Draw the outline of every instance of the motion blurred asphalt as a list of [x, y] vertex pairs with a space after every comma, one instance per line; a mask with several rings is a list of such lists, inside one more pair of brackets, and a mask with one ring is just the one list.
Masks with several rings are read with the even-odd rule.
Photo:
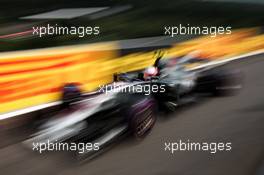
[[[228, 67], [241, 69], [245, 76], [243, 89], [237, 96], [212, 98], [204, 100], [193, 105], [180, 109], [172, 114], [160, 116], [158, 121], [150, 135], [141, 141], [135, 141], [131, 139], [125, 139], [97, 158], [89, 162], [81, 164], [76, 163], [66, 155], [58, 153], [38, 154], [24, 148], [21, 143], [16, 143], [0, 149], [0, 174], [18, 174], [24, 175], [28, 174], [41, 175], [53, 174], [68, 175], [76, 174], [85, 175], [126, 175], [130, 174], [158, 175], [187, 175], [191, 174], [200, 175], [254, 175], [264, 158], [264, 55], [254, 56], [229, 64]], [[177, 142], [181, 139], [187, 141], [187, 139], [194, 142], [232, 142], [232, 151], [228, 152], [219, 152], [215, 154], [210, 154], [209, 152], [189, 151], [190, 152], [179, 151], [172, 154], [164, 151], [164, 142]]]

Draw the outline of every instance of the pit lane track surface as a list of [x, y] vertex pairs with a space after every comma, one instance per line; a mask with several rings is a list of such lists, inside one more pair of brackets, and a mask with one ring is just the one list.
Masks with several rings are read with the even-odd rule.
[[[164, 175], [186, 174], [205, 175], [254, 175], [264, 157], [264, 67], [264, 56], [254, 56], [227, 65], [233, 68], [239, 68], [245, 73], [244, 88], [238, 96], [230, 97], [223, 97], [207, 99], [194, 105], [183, 108], [172, 114], [160, 116], [158, 121], [150, 135], [143, 140], [138, 142], [130, 139], [125, 139], [100, 156], [90, 162], [81, 164], [77, 164], [66, 155], [58, 153], [39, 154], [24, 149], [21, 143], [12, 144], [0, 149], [0, 170], [1, 174], [19, 174], [23, 175], [27, 174], [42, 175], [52, 174], [69, 175], [105, 175], [125, 175], [129, 174]], [[172, 154], [164, 150], [164, 142], [176, 142], [180, 140], [188, 140], [195, 142], [232, 142], [232, 152], [220, 152], [213, 155], [208, 152], [190, 151], [178, 151]]]

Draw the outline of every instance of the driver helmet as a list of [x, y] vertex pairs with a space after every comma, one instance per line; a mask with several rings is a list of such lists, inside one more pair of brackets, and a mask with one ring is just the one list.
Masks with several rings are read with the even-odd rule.
[[149, 68], [145, 69], [144, 74], [144, 78], [145, 80], [157, 75], [158, 73], [158, 69], [157, 68], [152, 66], [153, 67], [147, 67]]

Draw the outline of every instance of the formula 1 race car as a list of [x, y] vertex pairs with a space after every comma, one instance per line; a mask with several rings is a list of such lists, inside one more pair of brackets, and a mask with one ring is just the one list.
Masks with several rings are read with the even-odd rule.
[[98, 150], [86, 151], [85, 154], [78, 154], [78, 157], [85, 157], [89, 159], [101, 151], [107, 146], [121, 136], [130, 133], [137, 138], [144, 138], [152, 128], [156, 120], [156, 103], [152, 96], [147, 96], [141, 93], [137, 93], [131, 90], [133, 87], [138, 86], [142, 87], [149, 86], [147, 82], [136, 82], [132, 83], [122, 82], [114, 83], [103, 86], [101, 89], [91, 93], [82, 94], [80, 88], [75, 84], [71, 83], [64, 86], [62, 95], [63, 103], [63, 108], [60, 112], [43, 123], [38, 127], [38, 131], [29, 138], [25, 143], [30, 146], [34, 143], [45, 143], [50, 142], [55, 143], [96, 143], [100, 149]]
[[156, 99], [161, 107], [166, 107], [173, 110], [178, 106], [189, 102], [194, 100], [197, 96], [202, 95], [207, 95], [220, 96], [231, 95], [238, 91], [242, 87], [241, 82], [242, 78], [242, 74], [239, 70], [234, 70], [226, 69], [223, 64], [213, 64], [202, 68], [191, 70], [187, 69], [187, 65], [196, 61], [201, 61], [187, 55], [181, 58], [164, 59], [161, 57], [157, 58], [154, 65], [142, 71], [136, 72], [124, 73], [115, 75], [115, 79], [124, 81], [124, 80], [132, 82], [137, 80], [146, 81], [151, 81], [152, 86], [156, 85], [160, 89], [157, 91], [151, 93]]
[[63, 109], [53, 116], [47, 121], [40, 125], [37, 132], [31, 138], [26, 141], [27, 143], [38, 142], [44, 143], [48, 141], [53, 142], [72, 142], [79, 143], [81, 142], [96, 143], [101, 149], [84, 152], [87, 154], [79, 154], [80, 157], [86, 157], [91, 158], [113, 142], [118, 138], [126, 133], [131, 133], [137, 138], [141, 138], [145, 137], [155, 124], [157, 107], [165, 107], [170, 110], [173, 110], [180, 105], [188, 103], [190, 98], [196, 97], [196, 94], [227, 95], [240, 89], [241, 87], [241, 73], [238, 71], [231, 71], [221, 66], [207, 66], [203, 68], [192, 70], [187, 70], [186, 65], [190, 62], [196, 61], [192, 58], [185, 57], [173, 59], [164, 59], [158, 58], [155, 62], [153, 66], [143, 71], [139, 71], [115, 74], [113, 83], [104, 86], [97, 91], [90, 93], [83, 94], [76, 84], [68, 84], [64, 86], [62, 95]]

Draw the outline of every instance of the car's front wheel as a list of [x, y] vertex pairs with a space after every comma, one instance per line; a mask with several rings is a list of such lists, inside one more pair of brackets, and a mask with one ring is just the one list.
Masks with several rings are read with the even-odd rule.
[[154, 100], [152, 99], [144, 99], [144, 100], [139, 102], [135, 104], [131, 107], [129, 124], [129, 128], [134, 137], [139, 138], [144, 138], [149, 132], [153, 127], [156, 121], [156, 104]]

